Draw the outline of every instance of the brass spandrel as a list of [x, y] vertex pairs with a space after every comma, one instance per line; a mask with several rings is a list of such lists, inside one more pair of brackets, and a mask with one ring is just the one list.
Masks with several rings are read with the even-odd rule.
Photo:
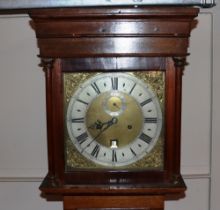
[[90, 161], [79, 153], [79, 152], [74, 146], [71, 140], [67, 137], [65, 138], [66, 148], [66, 167], [67, 171], [70, 171], [74, 169], [75, 168], [99, 168], [104, 166], [99, 166], [95, 163], [91, 161]]
[[132, 73], [138, 78], [144, 81], [151, 89], [157, 96], [161, 106], [161, 108], [163, 108], [164, 100], [165, 83], [164, 78], [164, 73], [160, 71], [150, 71], [149, 73], [137, 72]]
[[159, 170], [163, 168], [163, 158], [164, 154], [163, 153], [163, 149], [164, 141], [162, 137], [160, 137], [157, 142], [156, 144], [150, 153], [145, 156], [141, 159], [134, 163], [128, 166], [127, 168], [142, 169], [150, 169], [154, 170], [158, 169]]
[[63, 74], [64, 86], [64, 105], [68, 105], [69, 102], [71, 97], [76, 90], [78, 89], [79, 85], [86, 81], [88, 79], [95, 75], [95, 73], [65, 73]]

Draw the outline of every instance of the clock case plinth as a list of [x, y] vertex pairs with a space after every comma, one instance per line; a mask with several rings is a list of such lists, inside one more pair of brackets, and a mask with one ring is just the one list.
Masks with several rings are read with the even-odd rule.
[[[92, 199], [92, 196], [102, 196], [103, 203], [107, 203], [109, 198], [114, 201], [109, 202], [109, 208], [116, 208], [114, 202], [115, 196], [128, 196], [132, 199], [143, 196], [154, 196], [159, 196], [159, 200], [164, 201], [164, 196], [171, 194], [182, 194], [186, 188], [180, 173], [180, 138], [181, 116], [181, 95], [182, 77], [189, 40], [191, 30], [195, 24], [194, 19], [198, 14], [199, 9], [190, 7], [160, 7], [113, 7], [42, 9], [30, 10], [29, 14], [33, 21], [33, 26], [36, 32], [43, 67], [46, 77], [47, 109], [48, 151], [49, 171], [40, 188], [45, 194], [56, 194], [64, 196], [64, 205], [71, 206], [74, 199], [78, 196], [83, 196]], [[78, 170], [71, 172], [65, 172], [63, 101], [62, 72], [96, 72], [150, 71], [149, 70], [165, 71], [165, 132], [164, 155], [164, 169], [159, 171], [143, 170], [132, 171], [126, 170]], [[132, 205], [125, 202], [125, 206], [118, 206], [123, 208], [128, 207], [140, 208], [142, 206]], [[163, 209], [163, 205], [154, 208], [149, 204], [149, 209]], [[94, 208], [107, 208], [104, 204], [100, 207], [98, 203]], [[149, 203], [158, 203], [153, 201], [149, 197]], [[122, 42], [127, 43], [127, 47], [123, 47]], [[78, 208], [88, 208], [79, 204]], [[64, 209], [75, 209], [68, 207]], [[71, 196], [75, 197], [69, 200]]]

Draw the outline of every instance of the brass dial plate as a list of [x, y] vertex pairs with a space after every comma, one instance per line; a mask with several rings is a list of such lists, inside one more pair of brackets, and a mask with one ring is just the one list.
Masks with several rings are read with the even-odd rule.
[[[93, 89], [99, 92], [91, 101], [86, 109], [83, 123], [85, 124], [86, 135], [90, 136], [94, 144], [86, 143], [93, 148], [88, 152], [92, 154], [91, 158], [83, 154], [85, 149], [77, 147], [73, 139], [81, 135], [72, 135], [70, 129], [66, 129], [65, 135], [66, 143], [66, 166], [67, 170], [71, 170], [71, 168], [98, 168], [102, 167], [131, 168], [154, 168], [158, 169], [163, 167], [163, 129], [159, 129], [160, 135], [158, 135], [153, 145], [144, 154], [136, 154], [135, 145], [131, 143], [143, 133], [144, 121], [155, 120], [155, 119], [143, 117], [143, 111], [139, 100], [139, 102], [132, 96], [125, 91], [113, 90], [103, 92], [93, 87]], [[102, 78], [99, 73], [95, 74], [83, 73], [64, 73], [64, 94], [65, 116], [68, 111], [71, 101], [74, 95], [76, 101], [78, 95], [79, 89], [83, 87], [83, 83], [89, 80], [94, 81], [88, 85], [94, 84], [97, 85], [92, 78]], [[160, 102], [160, 106], [163, 110], [164, 92], [164, 74], [161, 72], [150, 71], [152, 72], [141, 72], [129, 73], [128, 79], [134, 77], [140, 79], [152, 91], [154, 97]], [[101, 147], [111, 148], [111, 153], [114, 149], [127, 148], [126, 150], [121, 150], [120, 154], [124, 154], [128, 156], [128, 151], [134, 156], [128, 162], [122, 163], [118, 160], [113, 158], [113, 153], [110, 154], [110, 158], [113, 163], [109, 163], [96, 161], [97, 156]], [[112, 126], [99, 135], [100, 130], [98, 129], [106, 123], [111, 121], [114, 122]], [[76, 121], [81, 118], [74, 118], [68, 119], [68, 113], [65, 121]], [[151, 122], [152, 126], [154, 126], [155, 122]], [[162, 115], [160, 118], [162, 125]]]

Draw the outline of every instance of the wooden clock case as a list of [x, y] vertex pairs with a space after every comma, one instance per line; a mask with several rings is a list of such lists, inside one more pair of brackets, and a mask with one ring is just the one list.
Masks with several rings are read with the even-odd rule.
[[[190, 7], [148, 7], [113, 7], [79, 8], [39, 9], [29, 11], [37, 37], [43, 67], [46, 77], [48, 148], [49, 171], [40, 188], [45, 194], [56, 194], [64, 196], [64, 210], [70, 210], [80, 208], [105, 208], [142, 209], [142, 208], [155, 210], [163, 209], [165, 196], [171, 194], [179, 194], [184, 192], [186, 188], [180, 173], [180, 138], [181, 116], [181, 96], [182, 76], [189, 43], [189, 37], [198, 9]], [[136, 171], [92, 170], [77, 170], [70, 172], [65, 172], [64, 137], [63, 97], [62, 72], [100, 72], [147, 71], [150, 70], [165, 71], [165, 134], [164, 169], [159, 171], [149, 171], [140, 170]], [[127, 42], [129, 47], [122, 47], [121, 42]]]

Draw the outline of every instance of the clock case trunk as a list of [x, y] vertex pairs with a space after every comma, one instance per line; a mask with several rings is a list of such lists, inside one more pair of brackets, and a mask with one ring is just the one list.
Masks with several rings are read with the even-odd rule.
[[[198, 9], [189, 7], [101, 7], [97, 8], [71, 8], [30, 10], [29, 14], [33, 21], [32, 25], [36, 31], [42, 64], [46, 77], [47, 120], [48, 142], [48, 157], [49, 171], [40, 188], [45, 193], [74, 195], [83, 194], [160, 194], [164, 195], [183, 192], [186, 188], [180, 173], [180, 145], [181, 111], [181, 98], [182, 76], [186, 58], [190, 31], [195, 25], [194, 19], [198, 13]], [[65, 172], [64, 135], [64, 127], [63, 86], [62, 73], [67, 72], [116, 72], [139, 71], [150, 71], [153, 70], [165, 72], [165, 122], [164, 167], [161, 171], [149, 170], [96, 170], [77, 170], [70, 172]], [[129, 43], [127, 48], [121, 47], [120, 42]]]

